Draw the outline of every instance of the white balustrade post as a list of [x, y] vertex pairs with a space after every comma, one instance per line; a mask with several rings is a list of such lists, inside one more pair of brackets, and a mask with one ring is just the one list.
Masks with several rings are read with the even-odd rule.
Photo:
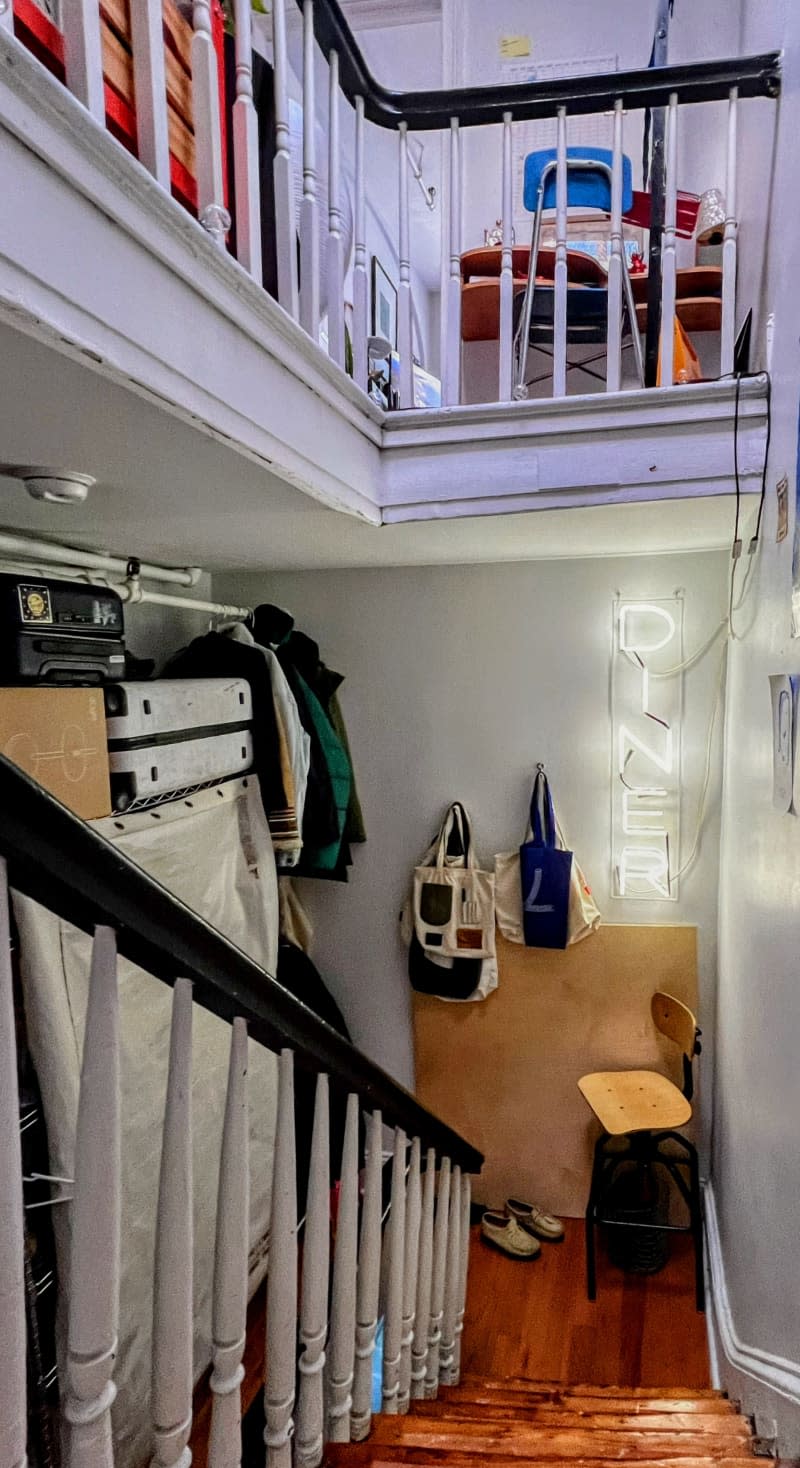
[[139, 159], [166, 191], [170, 191], [170, 157], [167, 112], [167, 99], [163, 28], [164, 24], [162, 0], [140, 0], [130, 6], [130, 20], [136, 117], [137, 149]]
[[461, 245], [460, 241], [461, 219], [461, 172], [459, 119], [455, 117], [450, 119], [449, 152], [448, 268], [446, 314], [447, 328], [447, 348], [442, 372], [444, 392], [443, 399], [445, 405], [458, 404], [460, 400], [461, 358]]
[[420, 1169], [421, 1145], [419, 1137], [412, 1140], [409, 1168], [406, 1183], [406, 1213], [405, 1222], [402, 1329], [398, 1406], [399, 1413], [406, 1413], [409, 1408], [411, 1389], [412, 1353], [415, 1326], [421, 1216], [421, 1186]]
[[556, 246], [554, 282], [553, 371], [553, 397], [563, 396], [566, 392], [567, 302], [568, 280], [567, 253], [568, 195], [566, 108], [560, 105], [557, 112], [556, 216]]
[[457, 1383], [456, 1352], [457, 1318], [459, 1305], [462, 1264], [461, 1255], [461, 1169], [458, 1164], [452, 1170], [445, 1270], [445, 1284], [440, 1357], [440, 1380], [442, 1384], [453, 1385]]
[[409, 202], [409, 169], [407, 123], [400, 122], [398, 134], [399, 164], [399, 279], [398, 302], [398, 350], [400, 361], [399, 402], [401, 408], [410, 408], [413, 404], [413, 350]]
[[351, 1093], [348, 1097], [339, 1189], [332, 1283], [327, 1382], [328, 1410], [328, 1439], [333, 1442], [349, 1442], [355, 1357], [357, 1271], [358, 1263], [358, 1206], [359, 1162], [358, 1149], [359, 1103], [357, 1095]]
[[427, 1151], [422, 1198], [414, 1338], [412, 1348], [411, 1398], [422, 1399], [425, 1395], [425, 1381], [428, 1351], [428, 1340], [431, 1306], [434, 1212], [436, 1172], [436, 1154], [432, 1147]]
[[26, 1338], [24, 1261], [25, 1257], [19, 1105], [11, 953], [10, 920], [6, 862], [0, 857], [0, 1168], [3, 1176], [0, 1191], [0, 1383], [0, 1462], [11, 1468], [26, 1468], [27, 1419], [26, 1414]]
[[[621, 97], [614, 101], [611, 199], [610, 232], [608, 268], [608, 287], [606, 391], [619, 392], [621, 385], [622, 310], [623, 292], [623, 270], [627, 269], [623, 242], [622, 219], [623, 169], [623, 103]], [[639, 330], [635, 319], [629, 326], [633, 332]]]
[[299, 225], [300, 241], [300, 289], [299, 304], [301, 325], [314, 341], [318, 340], [320, 317], [320, 259], [319, 234], [318, 179], [316, 157], [316, 117], [314, 0], [304, 0], [303, 7], [303, 195], [300, 207]]
[[246, 1020], [236, 1017], [232, 1023], [226, 1104], [222, 1137], [218, 1191], [213, 1292], [213, 1368], [210, 1380], [212, 1412], [208, 1458], [209, 1468], [239, 1468], [241, 1461], [241, 1383], [245, 1376], [242, 1361], [246, 1340], [250, 1201], [248, 1100], [246, 1087], [248, 1044]]
[[432, 1399], [438, 1395], [440, 1355], [445, 1288], [445, 1280], [451, 1183], [451, 1160], [445, 1156], [441, 1163], [434, 1227], [432, 1277], [425, 1387], [425, 1398]]
[[193, 1375], [193, 1196], [191, 1086], [192, 1055], [192, 984], [180, 978], [174, 986], [166, 1101], [163, 1132], [156, 1228], [151, 1394], [154, 1446], [151, 1468], [189, 1468], [192, 1454], [187, 1446], [191, 1428]]
[[462, 1173], [461, 1184], [461, 1213], [460, 1246], [461, 1256], [460, 1265], [458, 1307], [456, 1326], [456, 1336], [454, 1358], [454, 1385], [460, 1380], [461, 1370], [462, 1344], [467, 1298], [470, 1242], [471, 1200], [471, 1180], [469, 1174]]
[[272, 0], [273, 37], [274, 97], [276, 148], [273, 169], [274, 175], [278, 302], [294, 320], [298, 318], [298, 290], [295, 211], [293, 173], [290, 146], [285, 0]]
[[261, 226], [258, 123], [253, 97], [251, 0], [234, 0], [235, 30], [236, 93], [232, 111], [232, 130], [236, 224], [236, 251], [239, 262], [259, 285], [262, 281]]
[[343, 292], [344, 270], [340, 182], [340, 159], [341, 155], [340, 122], [339, 63], [338, 53], [332, 49], [329, 59], [329, 140], [328, 196], [327, 298], [329, 355], [343, 369], [345, 364], [344, 311]]
[[197, 187], [197, 210], [199, 222], [219, 248], [225, 248], [225, 236], [230, 227], [230, 216], [224, 204], [223, 166], [218, 69], [218, 59], [213, 42], [212, 21], [210, 0], [193, 0], [192, 13], [193, 34], [191, 52], [195, 147], [195, 168]]
[[360, 1442], [368, 1436], [371, 1422], [372, 1381], [372, 1367], [378, 1318], [380, 1281], [382, 1210], [382, 1119], [380, 1110], [371, 1115], [368, 1131], [357, 1280], [356, 1343], [352, 1414], [351, 1418], [351, 1440]]
[[502, 141], [502, 238], [500, 284], [499, 363], [499, 402], [511, 401], [512, 391], [513, 360], [513, 177], [512, 154], [512, 113], [506, 112], [503, 116]]
[[297, 1328], [297, 1199], [293, 1051], [283, 1048], [278, 1061], [278, 1109], [273, 1170], [270, 1227], [270, 1244], [267, 1282], [266, 1369], [264, 1395], [266, 1424], [264, 1436], [267, 1468], [291, 1468], [294, 1417]]
[[98, 0], [61, 0], [60, 21], [64, 43], [64, 60], [66, 84], [75, 97], [86, 107], [100, 126], [105, 126], [105, 95], [99, 7]]
[[662, 290], [660, 358], [660, 380], [662, 386], [672, 386], [674, 374], [674, 322], [676, 310], [676, 261], [678, 100], [677, 93], [670, 93], [666, 124], [666, 154], [665, 215], [662, 248]]
[[737, 217], [737, 132], [738, 88], [732, 87], [729, 94], [726, 181], [726, 214], [722, 252], [722, 287], [720, 375], [731, 374], [734, 368], [737, 253], [738, 222]]
[[395, 1131], [391, 1183], [391, 1204], [385, 1240], [386, 1260], [385, 1266], [384, 1345], [382, 1405], [384, 1413], [395, 1415], [399, 1412], [399, 1379], [402, 1347], [405, 1209], [405, 1168], [406, 1134], [398, 1127]]
[[295, 1441], [295, 1463], [301, 1468], [317, 1468], [322, 1461], [325, 1423], [323, 1377], [328, 1320], [330, 1237], [330, 1159], [329, 1088], [327, 1075], [321, 1073], [317, 1079], [314, 1118], [308, 1181], [304, 1240], [300, 1321], [300, 1337], [303, 1349], [300, 1359]]
[[14, 27], [13, 4], [13, 0], [0, 0], [0, 29], [5, 29], [13, 34]]
[[368, 288], [366, 234], [366, 200], [364, 158], [365, 140], [364, 97], [357, 96], [355, 100], [355, 197], [354, 220], [353, 327], [354, 334], [353, 349], [354, 381], [365, 391], [367, 386], [368, 364], [367, 339], [370, 333], [368, 306]]

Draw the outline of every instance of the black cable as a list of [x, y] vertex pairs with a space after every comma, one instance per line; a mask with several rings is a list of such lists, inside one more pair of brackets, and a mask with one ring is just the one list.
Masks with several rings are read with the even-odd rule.
[[741, 489], [739, 467], [738, 444], [739, 415], [741, 380], [741, 375], [737, 373], [736, 383], [733, 447], [736, 497], [736, 507], [734, 536], [732, 550], [732, 559], [736, 560], [741, 553], [740, 526], [741, 498]]

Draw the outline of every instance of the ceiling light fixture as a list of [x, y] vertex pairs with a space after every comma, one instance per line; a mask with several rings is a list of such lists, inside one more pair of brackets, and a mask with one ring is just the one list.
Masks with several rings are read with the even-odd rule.
[[84, 503], [96, 481], [94, 476], [70, 470], [38, 466], [10, 465], [0, 464], [0, 475], [6, 475], [21, 480], [32, 498], [54, 504], [75, 505]]

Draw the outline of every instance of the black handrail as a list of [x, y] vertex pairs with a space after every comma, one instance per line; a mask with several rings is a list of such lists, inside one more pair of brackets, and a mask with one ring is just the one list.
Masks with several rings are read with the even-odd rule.
[[404, 120], [413, 131], [447, 129], [453, 116], [465, 127], [502, 122], [504, 113], [511, 112], [515, 121], [553, 117], [560, 106], [565, 105], [571, 115], [609, 111], [620, 97], [628, 109], [666, 106], [674, 91], [682, 104], [726, 99], [735, 85], [741, 97], [778, 97], [780, 89], [780, 51], [734, 58], [511, 85], [401, 92], [385, 87], [374, 78], [336, 0], [314, 0], [314, 32], [324, 55], [337, 50], [341, 90], [353, 105], [357, 96], [363, 97], [367, 120], [393, 130]]
[[115, 928], [120, 953], [169, 985], [182, 976], [194, 981], [196, 1002], [228, 1021], [239, 1015], [247, 1018], [251, 1037], [272, 1049], [292, 1047], [300, 1064], [329, 1074], [333, 1082], [357, 1094], [371, 1109], [379, 1108], [388, 1124], [399, 1126], [471, 1173], [480, 1171], [484, 1156], [288, 991], [276, 979], [5, 757], [0, 756], [0, 855], [7, 860], [10, 885], [89, 934], [99, 923]]

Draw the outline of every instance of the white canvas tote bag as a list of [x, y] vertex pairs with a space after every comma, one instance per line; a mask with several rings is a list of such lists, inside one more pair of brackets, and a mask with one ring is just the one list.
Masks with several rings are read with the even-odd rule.
[[[415, 867], [412, 893], [414, 929], [418, 942], [428, 956], [439, 958], [465, 958], [486, 959], [495, 957], [495, 873], [478, 870], [473, 847], [471, 826], [467, 812], [458, 802], [448, 808], [440, 828], [433, 862]], [[447, 856], [453, 835], [463, 856], [457, 865]]]

